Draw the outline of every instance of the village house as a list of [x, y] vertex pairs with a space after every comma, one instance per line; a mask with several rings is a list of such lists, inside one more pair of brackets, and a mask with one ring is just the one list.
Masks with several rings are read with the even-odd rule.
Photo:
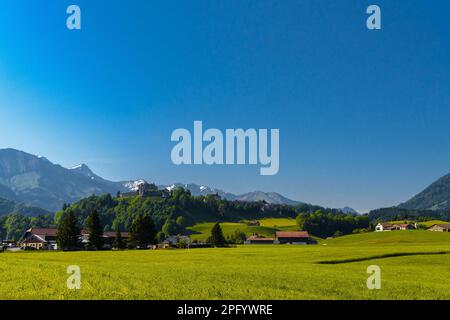
[[[111, 249], [113, 245], [116, 236], [116, 232], [112, 231], [104, 231], [103, 234], [102, 238], [103, 238], [104, 249]], [[87, 230], [82, 230], [81, 233], [80, 240], [81, 238], [81, 243], [85, 245], [89, 244], [89, 234]], [[120, 232], [122, 240], [125, 242], [127, 242], [130, 236], [128, 232]]]
[[253, 234], [252, 236], [248, 237], [244, 244], [274, 244], [275, 239], [273, 238], [268, 238], [262, 237], [257, 234]]
[[416, 229], [415, 225], [408, 223], [404, 224], [397, 225], [399, 226], [399, 230], [411, 230]]
[[306, 231], [277, 231], [276, 234], [276, 239], [275, 244], [279, 243], [280, 244], [306, 244], [310, 243], [310, 236], [308, 232]]
[[375, 232], [381, 232], [390, 231], [394, 230], [394, 226], [392, 224], [388, 223], [378, 223], [376, 227], [375, 228]]
[[20, 243], [21, 248], [24, 249], [49, 250], [56, 250], [57, 248], [56, 239], [57, 229], [47, 228], [30, 228], [24, 233], [23, 239]]
[[310, 238], [309, 232], [305, 231], [276, 231], [276, 238], [270, 238], [262, 237], [257, 234], [253, 234], [252, 236], [248, 237], [244, 244], [310, 244], [315, 242]]
[[450, 224], [435, 224], [429, 228], [428, 227], [428, 231], [443, 232], [450, 232]]
[[175, 236], [171, 236], [167, 238], [163, 241], [163, 247], [165, 248], [172, 247], [176, 247], [180, 244], [184, 243], [185, 244], [189, 247], [192, 241], [189, 236], [177, 235]]
[[[57, 229], [47, 228], [29, 228], [25, 233], [20, 243], [21, 249], [52, 250], [56, 250], [58, 249], [56, 241]], [[103, 232], [104, 248], [107, 249], [112, 248], [112, 246], [116, 236], [116, 232]], [[80, 236], [80, 240], [82, 244], [89, 244], [89, 235], [86, 230], [82, 230]], [[129, 238], [129, 232], [121, 232], [121, 236], [125, 243]]]
[[409, 223], [401, 224], [381, 223], [378, 223], [376, 227], [375, 228], [375, 232], [381, 232], [399, 230], [411, 230], [416, 229], [416, 226], [414, 225]]

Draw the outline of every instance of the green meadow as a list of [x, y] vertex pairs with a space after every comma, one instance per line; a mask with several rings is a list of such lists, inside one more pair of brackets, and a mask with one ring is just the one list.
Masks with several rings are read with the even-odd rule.
[[[268, 218], [259, 220], [260, 226], [254, 226], [246, 224], [249, 221], [235, 222], [225, 222], [220, 224], [225, 237], [231, 235], [234, 231], [239, 230], [249, 236], [256, 233], [262, 236], [269, 237], [274, 237], [276, 231], [289, 230], [298, 230], [298, 226], [295, 219], [281, 218]], [[186, 228], [191, 232], [190, 237], [194, 240], [206, 240], [209, 236], [214, 223], [211, 222], [207, 223], [199, 223], [193, 226]]]
[[[36, 252], [0, 253], [0, 298], [5, 299], [450, 299], [450, 254], [443, 254], [450, 251], [450, 234], [424, 231], [395, 231], [393, 232], [359, 234], [321, 241], [318, 245], [304, 246], [280, 245], [258, 245], [208, 249], [83, 252]], [[81, 290], [69, 290], [66, 286], [68, 265], [78, 265], [81, 269]], [[368, 276], [367, 269], [371, 264], [381, 267], [381, 280], [382, 286], [380, 290], [369, 290], [366, 285]]]
[[[450, 224], [450, 222], [441, 220], [428, 220], [430, 221], [419, 222], [417, 223], [423, 225], [426, 227], [430, 227], [436, 224]], [[391, 221], [388, 223], [395, 224], [414, 223], [417, 221], [411, 220], [398, 220], [396, 221]]]

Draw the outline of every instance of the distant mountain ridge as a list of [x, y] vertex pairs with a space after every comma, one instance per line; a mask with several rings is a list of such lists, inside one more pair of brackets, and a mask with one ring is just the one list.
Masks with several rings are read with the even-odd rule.
[[[0, 149], [0, 197], [19, 203], [24, 203], [32, 207], [39, 207], [53, 212], [61, 209], [64, 203], [74, 203], [85, 197], [107, 193], [114, 195], [119, 191], [124, 192], [137, 190], [139, 184], [145, 183], [144, 179], [114, 182], [105, 179], [97, 175], [84, 163], [71, 168], [65, 168], [58, 164], [54, 164], [44, 157], [40, 157], [21, 151], [13, 149]], [[182, 187], [190, 190], [193, 195], [219, 194], [222, 198], [232, 201], [264, 201], [270, 204], [298, 205], [304, 203], [287, 198], [276, 192], [255, 191], [238, 195], [202, 185], [175, 183], [177, 184], [159, 186], [171, 190], [176, 187]]]
[[71, 203], [93, 194], [109, 193], [114, 194], [118, 191], [127, 191], [126, 182], [112, 182], [104, 179], [94, 174], [86, 165], [82, 165], [68, 169], [56, 164], [54, 164], [45, 158], [29, 154], [25, 152], [13, 149], [0, 149], [0, 197], [53, 211], [59, 210], [64, 203]]
[[177, 183], [169, 186], [165, 186], [168, 190], [172, 190], [176, 187], [182, 187], [189, 190], [193, 196], [212, 194], [217, 194], [223, 198], [232, 201], [246, 201], [250, 202], [257, 201], [265, 201], [271, 204], [279, 204], [294, 205], [301, 204], [302, 202], [289, 199], [275, 192], [268, 192], [258, 191], [250, 192], [238, 195], [213, 188], [206, 186], [201, 186], [193, 183], [189, 184]]

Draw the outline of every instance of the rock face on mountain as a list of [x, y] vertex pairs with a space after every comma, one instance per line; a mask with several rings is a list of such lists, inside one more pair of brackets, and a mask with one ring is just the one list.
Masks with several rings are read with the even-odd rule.
[[63, 203], [69, 203], [77, 201], [84, 197], [94, 194], [100, 194], [106, 192], [114, 194], [119, 190], [123, 191], [127, 190], [123, 182], [111, 182], [103, 179], [95, 175], [88, 167], [84, 165], [70, 169], [52, 163], [44, 157], [39, 157], [20, 151], [12, 149], [2, 149], [0, 152], [0, 197], [54, 211], [61, 209]]
[[442, 177], [433, 183], [424, 190], [406, 202], [399, 205], [400, 208], [408, 209], [413, 210], [432, 210], [437, 211], [446, 210], [450, 210], [450, 174]]

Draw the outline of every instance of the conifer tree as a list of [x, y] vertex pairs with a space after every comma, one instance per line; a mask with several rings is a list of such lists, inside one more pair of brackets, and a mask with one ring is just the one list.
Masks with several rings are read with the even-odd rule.
[[225, 245], [225, 239], [223, 234], [222, 229], [219, 223], [217, 221], [211, 230], [211, 235], [208, 242], [215, 246], [221, 246]]
[[125, 244], [121, 235], [120, 229], [118, 224], [117, 224], [115, 240], [114, 239], [113, 247], [117, 249], [121, 250], [125, 248]]
[[62, 217], [58, 226], [58, 229], [56, 239], [59, 248], [63, 250], [75, 250], [80, 247], [80, 230], [78, 226], [78, 222], [74, 212], [70, 210], [65, 212]]
[[86, 223], [87, 229], [89, 236], [89, 245], [91, 248], [99, 250], [103, 248], [104, 241], [103, 240], [103, 228], [101, 223], [100, 218], [96, 209], [93, 209], [90, 213], [86, 220]]
[[155, 225], [153, 221], [149, 215], [138, 215], [134, 220], [131, 227], [130, 232], [131, 242], [139, 248], [144, 249], [142, 248], [146, 248], [150, 244], [156, 244], [156, 236]]

